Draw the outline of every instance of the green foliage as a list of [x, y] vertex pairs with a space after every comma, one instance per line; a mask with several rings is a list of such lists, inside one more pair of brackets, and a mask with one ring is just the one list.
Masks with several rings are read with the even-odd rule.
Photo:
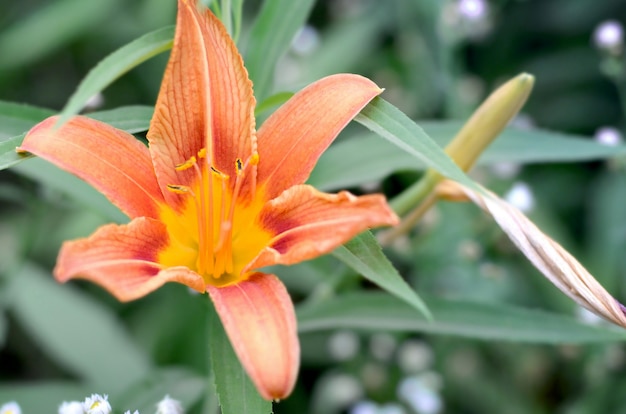
[[395, 296], [409, 304], [429, 319], [431, 316], [427, 307], [401, 276], [385, 256], [373, 235], [369, 232], [365, 232], [334, 251], [333, 255], [348, 265], [364, 277]]
[[412, 308], [388, 296], [377, 293], [354, 293], [334, 298], [323, 303], [300, 307], [298, 312], [299, 330], [304, 333], [314, 331], [340, 328], [373, 331], [423, 332], [492, 340], [562, 344], [573, 344], [617, 342], [626, 340], [626, 332], [620, 329], [587, 325], [573, 318], [546, 312], [504, 305], [437, 298], [423, 299], [433, 316], [429, 318], [415, 314]]

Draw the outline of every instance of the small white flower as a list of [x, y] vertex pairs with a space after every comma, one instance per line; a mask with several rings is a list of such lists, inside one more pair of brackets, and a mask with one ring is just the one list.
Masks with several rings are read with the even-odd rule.
[[[131, 414], [131, 413], [130, 410], [126, 410], [124, 414]], [[137, 410], [135, 410], [132, 414], [139, 414], [139, 411]]]
[[371, 401], [367, 400], [363, 400], [358, 402], [350, 409], [349, 414], [377, 414], [379, 411], [379, 406], [375, 403]]
[[530, 187], [526, 183], [520, 182], [516, 182], [508, 192], [504, 195], [504, 199], [509, 203], [517, 208], [523, 212], [530, 212], [534, 208], [535, 204], [534, 196]]
[[103, 106], [104, 104], [104, 97], [101, 93], [97, 93], [89, 98], [85, 104], [82, 110], [85, 111], [91, 111], [99, 108]]
[[60, 406], [58, 410], [58, 414], [84, 414], [85, 412], [84, 406], [83, 403], [76, 401], [73, 401], [69, 402], [63, 402]]
[[292, 42], [291, 47], [293, 52], [301, 56], [309, 55], [317, 49], [319, 45], [320, 41], [319, 33], [314, 27], [309, 25], [304, 25], [298, 32], [295, 36]]
[[402, 369], [404, 371], [408, 373], [415, 373], [423, 371], [429, 368], [434, 362], [434, 354], [431, 347], [427, 344], [419, 340], [410, 339], [403, 342], [399, 347], [397, 356], [398, 364]]
[[0, 407], [0, 414], [21, 414], [21, 409], [18, 403], [13, 401], [5, 404]]
[[179, 401], [176, 400], [169, 397], [167, 394], [157, 405], [157, 410], [156, 414], [183, 414], [184, 411]]
[[399, 398], [404, 401], [417, 412], [427, 414], [436, 414], [441, 412], [443, 408], [443, 402], [438, 392], [430, 387], [418, 377], [410, 376], [412, 377], [405, 377], [400, 383], [397, 389], [397, 393]]
[[359, 351], [360, 347], [360, 343], [358, 335], [350, 331], [339, 331], [330, 336], [328, 343], [328, 348], [329, 352], [333, 358], [339, 361], [344, 361], [349, 360], [355, 356]]
[[83, 404], [83, 407], [86, 413], [87, 414], [109, 414], [113, 411], [108, 401], [108, 395], [101, 396], [98, 394], [92, 394], [91, 396], [86, 398]]
[[611, 127], [603, 127], [598, 129], [595, 133], [594, 138], [598, 143], [609, 146], [614, 146], [618, 145], [622, 142], [623, 138], [621, 132], [615, 128]]
[[603, 22], [597, 26], [593, 34], [593, 42], [598, 49], [614, 53], [620, 53], [624, 40], [624, 32], [622, 24], [613, 20], [609, 20], [604, 22]]
[[460, 0], [458, 3], [458, 9], [460, 14], [467, 19], [474, 21], [483, 19], [486, 15], [488, 11], [488, 4], [483, 0]]

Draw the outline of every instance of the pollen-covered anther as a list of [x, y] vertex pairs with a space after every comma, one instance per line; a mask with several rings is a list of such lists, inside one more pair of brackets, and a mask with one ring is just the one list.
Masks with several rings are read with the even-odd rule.
[[226, 180], [230, 178], [229, 175], [224, 173], [217, 169], [213, 166], [210, 167], [214, 175], [221, 179]]
[[239, 175], [241, 174], [244, 167], [244, 166], [240, 157], [235, 160], [235, 166], [236, 174]]
[[175, 170], [178, 171], [182, 171], [186, 170], [195, 166], [197, 162], [196, 156], [192, 156], [186, 161], [182, 163], [175, 166]]
[[169, 184], [168, 183], [167, 188], [170, 192], [178, 194], [190, 194], [195, 197], [195, 195], [193, 191], [192, 191], [190, 187], [182, 185], [175, 185]]
[[249, 161], [250, 165], [255, 166], [259, 164], [260, 158], [259, 154], [255, 151], [251, 156]]

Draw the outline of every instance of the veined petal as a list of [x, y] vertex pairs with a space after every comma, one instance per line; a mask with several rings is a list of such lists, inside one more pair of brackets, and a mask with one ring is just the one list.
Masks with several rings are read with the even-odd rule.
[[63, 282], [73, 278], [86, 279], [102, 286], [121, 301], [132, 300], [144, 296], [167, 282], [173, 281], [182, 283], [200, 292], [205, 292], [204, 281], [200, 275], [183, 266], [164, 268], [157, 261], [158, 255], [169, 243], [165, 225], [154, 219], [140, 217], [125, 225], [104, 225], [88, 238], [65, 242], [60, 252], [54, 272], [56, 279]]
[[269, 274], [255, 273], [245, 281], [224, 287], [207, 286], [207, 290], [214, 304], [233, 347], [244, 368], [262, 396], [269, 400], [281, 399], [289, 395], [294, 387], [299, 366], [300, 353], [294, 308], [289, 295], [283, 284], [276, 276]]
[[275, 264], [283, 264], [287, 265], [310, 259], [329, 252], [369, 228], [385, 225], [393, 225], [398, 223], [398, 218], [388, 205], [383, 195], [368, 195], [358, 197], [344, 191], [337, 194], [323, 193], [308, 185], [299, 185], [286, 190], [281, 196], [267, 203], [261, 213], [260, 220], [262, 227], [276, 235], [269, 244], [248, 266], [245, 270], [253, 269]]
[[230, 176], [234, 176], [237, 157], [245, 161], [256, 148], [254, 133], [254, 118], [253, 114], [255, 103], [251, 84], [238, 51], [219, 20], [208, 9], [198, 10], [195, 0], [179, 0], [175, 39], [147, 137], [148, 137], [158, 179], [165, 196], [173, 207], [180, 207], [181, 196], [171, 193], [165, 188], [168, 184], [191, 185], [195, 175], [194, 170], [176, 171], [174, 167], [198, 155], [200, 149], [206, 149], [214, 167]]
[[102, 193], [114, 204], [131, 218], [142, 216], [157, 218], [159, 206], [165, 203], [156, 179], [148, 149], [132, 135], [95, 120], [80, 116], [74, 117], [59, 128], [55, 128], [56, 116], [44, 120], [29, 131], [22, 144], [17, 150], [30, 152], [83, 179]]
[[368, 79], [361, 76], [349, 74], [340, 74], [324, 78], [310, 85], [296, 94], [268, 118], [258, 131], [258, 144], [260, 159], [258, 170], [258, 184], [264, 186], [267, 199], [272, 199], [291, 186], [305, 182], [321, 154], [329, 146], [339, 133], [348, 123], [369, 101], [382, 92], [380, 88]]

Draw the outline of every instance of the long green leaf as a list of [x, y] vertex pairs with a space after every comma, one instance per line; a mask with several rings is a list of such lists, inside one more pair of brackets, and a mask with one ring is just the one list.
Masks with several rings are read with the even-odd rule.
[[12, 170], [41, 184], [47, 188], [56, 190], [70, 197], [85, 207], [100, 214], [103, 217], [116, 222], [126, 222], [128, 219], [122, 212], [108, 201], [105, 196], [85, 182], [73, 175], [58, 168], [52, 164], [44, 160], [38, 158], [34, 158], [14, 166]]
[[[18, 155], [14, 149], [21, 144], [27, 131], [37, 123], [50, 116], [54, 115], [54, 111], [48, 109], [0, 101], [0, 170], [13, 166], [23, 160], [31, 157], [27, 155]], [[150, 106], [142, 106], [138, 105], [120, 107], [115, 109], [100, 111], [86, 114], [90, 117], [109, 124], [117, 128], [122, 129], [130, 133], [137, 133], [147, 130], [154, 108]]]
[[211, 317], [209, 321], [210, 327], [209, 345], [211, 368], [214, 374], [219, 403], [223, 414], [231, 414], [252, 413], [257, 414], [272, 413], [272, 403], [263, 399], [258, 392], [241, 365], [233, 349], [214, 308], [210, 306]]
[[152, 366], [143, 352], [137, 347], [123, 327], [110, 311], [71, 286], [62, 286], [53, 280], [52, 276], [33, 265], [26, 263], [15, 274], [11, 281], [9, 310], [18, 321], [20, 325], [39, 345], [41, 349], [57, 363], [79, 377], [91, 382], [94, 386], [106, 384], [122, 389], [145, 376]]
[[470, 188], [475, 188], [474, 183], [445, 153], [425, 132], [424, 130], [397, 108], [377, 96], [356, 116], [355, 120], [408, 153], [441, 174]]
[[125, 106], [109, 110], [94, 112], [86, 115], [89, 117], [106, 123], [130, 133], [135, 133], [142, 132], [147, 130], [154, 111], [154, 108], [150, 106], [134, 105], [136, 106]]
[[626, 330], [602, 326], [587, 325], [573, 318], [538, 310], [534, 310], [499, 304], [473, 302], [439, 298], [424, 298], [426, 304], [432, 313], [434, 320], [429, 320], [415, 312], [413, 308], [388, 295], [376, 292], [362, 292], [335, 298], [327, 301], [309, 304], [299, 308], [297, 312], [300, 332], [347, 328], [369, 331], [392, 331], [415, 332], [450, 335], [488, 340], [500, 340], [539, 343], [560, 344], [573, 344], [624, 341], [626, 337]]
[[15, 69], [26, 65], [43, 57], [66, 43], [97, 26], [104, 24], [109, 17], [118, 7], [120, 0], [58, 0], [53, 2], [42, 3], [37, 7], [35, 12], [26, 18], [17, 21], [0, 35], [0, 69]]
[[54, 114], [54, 111], [48, 109], [22, 104], [3, 101], [0, 101], [0, 144], [6, 140], [15, 136], [22, 134], [27, 131], [36, 123]]
[[250, 36], [245, 55], [245, 63], [254, 87], [255, 96], [258, 101], [263, 101], [272, 92], [273, 78], [276, 64], [281, 56], [287, 51], [295, 35], [305, 22], [314, 4], [314, 0], [265, 0], [251, 30]]
[[336, 249], [332, 254], [365, 277], [367, 279], [409, 304], [428, 318], [432, 317], [427, 307], [417, 294], [404, 280], [386, 257], [371, 232], [367, 231], [352, 239], [352, 240]]
[[60, 123], [67, 121], [70, 117], [78, 113], [90, 98], [101, 91], [125, 73], [154, 56], [168, 50], [172, 47], [174, 31], [174, 27], [166, 27], [149, 33], [138, 38], [112, 53], [97, 64], [82, 81], [61, 112]]
[[[330, 147], [321, 157], [309, 180], [310, 184], [326, 190], [350, 187], [382, 179], [394, 172], [406, 170], [424, 170], [429, 166], [425, 161], [373, 135], [368, 135], [344, 140]], [[583, 137], [542, 130], [524, 130], [508, 127], [501, 135], [482, 155], [478, 161], [478, 165], [489, 165], [500, 162], [529, 163], [546, 163], [600, 160], [620, 156], [626, 154], [626, 145], [611, 147]], [[429, 121], [418, 123], [439, 147], [444, 148], [463, 124], [459, 121]]]
[[26, 157], [18, 155], [14, 149], [21, 144], [25, 134], [33, 125], [54, 114], [52, 110], [22, 104], [0, 101], [0, 170], [11, 166], [19, 162]]

